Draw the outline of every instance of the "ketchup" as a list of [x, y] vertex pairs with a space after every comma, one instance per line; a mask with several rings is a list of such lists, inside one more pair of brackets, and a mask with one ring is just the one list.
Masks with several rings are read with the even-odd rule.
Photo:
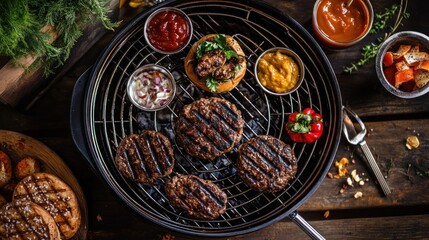
[[162, 51], [169, 52], [173, 52], [183, 47], [187, 42], [190, 36], [190, 26], [188, 22], [185, 17], [181, 14], [173, 11], [166, 10], [155, 15], [150, 21], [147, 28], [148, 39], [153, 46], [154, 47]]

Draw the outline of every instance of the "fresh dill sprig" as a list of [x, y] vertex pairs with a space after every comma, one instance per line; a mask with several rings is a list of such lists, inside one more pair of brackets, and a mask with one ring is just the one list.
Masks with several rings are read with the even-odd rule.
[[402, 21], [404, 19], [408, 19], [411, 15], [406, 11], [407, 7], [408, 0], [402, 0], [400, 6], [393, 4], [390, 8], [386, 8], [384, 13], [380, 13], [376, 14], [374, 19], [374, 23], [370, 31], [371, 34], [376, 34], [386, 29], [391, 19], [395, 16], [397, 17], [395, 23], [389, 27], [389, 31], [382, 37], [377, 38], [376, 43], [371, 43], [366, 45], [362, 48], [361, 57], [357, 62], [353, 63], [349, 66], [343, 67], [343, 71], [350, 74], [353, 72], [358, 70], [358, 68], [364, 65], [370, 61], [375, 58], [382, 43], [390, 36], [395, 32], [397, 28], [403, 24]]
[[[29, 54], [33, 54], [37, 59], [33, 66], [44, 62], [44, 73], [47, 75], [60, 66], [67, 60], [74, 45], [83, 32], [83, 28], [87, 25], [98, 20], [102, 23], [104, 27], [111, 30], [119, 25], [119, 23], [112, 23], [107, 16], [108, 11], [107, 4], [107, 0], [40, 0], [36, 1], [26, 0], [2, 0], [0, 7], [0, 11], [3, 15], [0, 19], [0, 55], [10, 58], [18, 63], [20, 58]], [[49, 33], [44, 33], [39, 30], [46, 25], [52, 26], [59, 36], [55, 42], [49, 44], [47, 40], [50, 39]]]

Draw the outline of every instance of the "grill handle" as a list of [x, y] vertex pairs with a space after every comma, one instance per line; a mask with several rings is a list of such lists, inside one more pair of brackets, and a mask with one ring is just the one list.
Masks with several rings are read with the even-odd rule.
[[70, 120], [70, 125], [72, 138], [74, 142], [78, 149], [92, 169], [95, 172], [95, 167], [90, 156], [87, 142], [85, 136], [85, 130], [82, 117], [83, 117], [84, 101], [83, 102], [84, 97], [84, 93], [86, 88], [86, 84], [90, 73], [90, 69], [87, 69], [77, 80], [73, 89], [72, 97], [71, 101]]
[[302, 217], [295, 211], [289, 215], [289, 218], [303, 230], [311, 239], [316, 240], [325, 240], [325, 238], [313, 227]]

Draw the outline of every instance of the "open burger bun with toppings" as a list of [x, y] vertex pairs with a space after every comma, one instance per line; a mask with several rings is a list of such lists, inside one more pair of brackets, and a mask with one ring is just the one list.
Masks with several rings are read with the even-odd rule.
[[[231, 91], [235, 87], [237, 86], [246, 73], [246, 62], [244, 53], [238, 42], [229, 35], [217, 34], [210, 34], [203, 37], [198, 41], [193, 44], [185, 59], [185, 70], [187, 75], [192, 82], [201, 89], [209, 92], [218, 93]], [[223, 47], [222, 40], [226, 39], [226, 46]], [[215, 44], [205, 44], [205, 42], [210, 42]], [[219, 46], [213, 48], [213, 45]]]

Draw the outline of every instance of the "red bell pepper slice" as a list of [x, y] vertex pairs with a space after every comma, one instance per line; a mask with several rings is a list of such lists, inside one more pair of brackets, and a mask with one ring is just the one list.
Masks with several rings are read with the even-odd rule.
[[393, 53], [391, 52], [386, 52], [384, 56], [383, 57], [383, 65], [387, 67], [391, 66], [394, 62]]
[[398, 88], [403, 83], [414, 79], [414, 70], [410, 68], [408, 69], [404, 69], [406, 70], [399, 71], [395, 73], [395, 87]]

